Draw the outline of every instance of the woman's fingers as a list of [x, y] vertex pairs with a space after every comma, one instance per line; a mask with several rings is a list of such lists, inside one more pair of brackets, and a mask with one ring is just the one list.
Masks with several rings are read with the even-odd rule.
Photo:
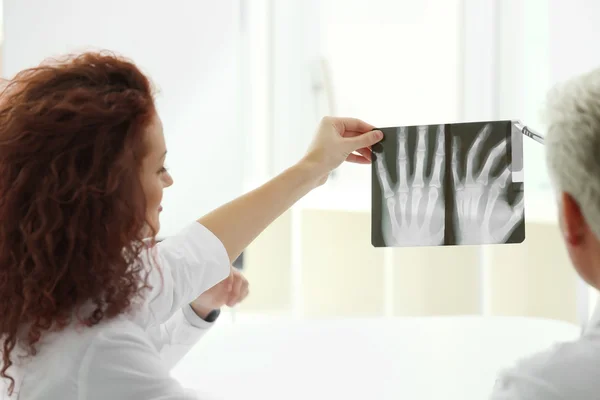
[[248, 295], [249, 293], [249, 284], [247, 280], [247, 279], [244, 278], [244, 281], [243, 281], [241, 290], [239, 302], [243, 301]]
[[347, 136], [346, 133], [355, 132], [367, 132], [375, 129], [375, 127], [359, 119], [353, 118], [335, 117], [325, 117], [330, 120], [332, 124], [336, 129], [342, 136]]
[[324, 177], [328, 175], [345, 161], [360, 164], [367, 164], [371, 163], [370, 147], [383, 139], [383, 133], [364, 121], [353, 118], [339, 118], [327, 117], [322, 119], [316, 134], [303, 160], [315, 172], [314, 176]]
[[238, 300], [241, 289], [242, 283], [242, 279], [238, 277], [239, 278], [235, 280], [234, 285], [232, 291], [231, 291], [227, 302], [227, 306], [232, 307], [238, 303]]
[[248, 294], [248, 282], [246, 278], [240, 272], [236, 270], [234, 274], [235, 276], [233, 287], [230, 293], [226, 304], [230, 307], [234, 306], [243, 300]]
[[[364, 164], [369, 164], [372, 160], [372, 152], [370, 147], [365, 147], [354, 150], [359, 155], [351, 153], [346, 159], [346, 161], [355, 163]], [[345, 137], [355, 137], [365, 134], [359, 132], [351, 131], [346, 133]]]
[[346, 138], [346, 142], [349, 144], [351, 151], [357, 151], [360, 149], [369, 148], [383, 139], [383, 133], [379, 130], [372, 130], [355, 136]]
[[358, 153], [370, 162], [372, 159], [372, 152], [370, 148], [362, 148], [355, 151]]
[[357, 155], [357, 154], [352, 153], [347, 156], [346, 161], [359, 164], [367, 164], [371, 163], [371, 161], [361, 155]]
[[233, 287], [234, 281], [234, 269], [233, 267], [229, 267], [231, 268], [230, 274], [226, 279], [224, 284], [226, 285], [227, 289], [227, 291], [231, 291]]
[[[354, 150], [353, 151], [358, 153], [368, 160], [370, 163], [372, 159], [371, 155], [372, 153], [371, 149], [371, 146], [368, 146]], [[363, 132], [349, 131], [344, 134], [345, 139], [346, 138], [352, 138], [366, 134]]]

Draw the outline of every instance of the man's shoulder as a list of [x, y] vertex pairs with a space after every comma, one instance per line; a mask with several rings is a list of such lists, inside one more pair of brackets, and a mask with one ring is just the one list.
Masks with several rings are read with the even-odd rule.
[[521, 360], [512, 367], [501, 372], [494, 387], [491, 399], [496, 400], [504, 399], [518, 400], [522, 399], [541, 400], [574, 399], [588, 400], [597, 399], [600, 392], [600, 336], [584, 336], [577, 340], [558, 344], [547, 350]]

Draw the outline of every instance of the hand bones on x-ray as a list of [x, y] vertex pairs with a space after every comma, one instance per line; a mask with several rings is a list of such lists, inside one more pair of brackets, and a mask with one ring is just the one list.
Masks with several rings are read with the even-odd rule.
[[490, 180], [492, 167], [501, 156], [506, 153], [506, 139], [504, 139], [491, 150], [478, 175], [474, 170], [475, 157], [480, 154], [483, 143], [493, 129], [489, 123], [482, 128], [468, 152], [464, 180], [460, 180], [458, 173], [458, 167], [460, 140], [458, 136], [453, 137], [452, 167], [456, 197], [456, 208], [458, 216], [457, 244], [484, 244], [505, 243], [522, 218], [524, 210], [524, 199], [522, 195], [513, 207], [509, 204], [503, 195], [511, 174], [509, 164], [496, 179]]
[[385, 161], [383, 153], [377, 155], [376, 159], [377, 169], [377, 175], [383, 192], [382, 233], [386, 246], [414, 246], [437, 245], [443, 244], [445, 215], [441, 184], [442, 180], [442, 168], [445, 159], [443, 125], [439, 125], [436, 134], [436, 149], [431, 177], [426, 182], [425, 171], [425, 165], [427, 158], [427, 145], [426, 140], [427, 126], [418, 127], [417, 149], [415, 159], [415, 171], [412, 181], [408, 180], [409, 160], [407, 154], [406, 127], [399, 127], [398, 132], [398, 147], [397, 160], [398, 182], [393, 187], [385, 166]]

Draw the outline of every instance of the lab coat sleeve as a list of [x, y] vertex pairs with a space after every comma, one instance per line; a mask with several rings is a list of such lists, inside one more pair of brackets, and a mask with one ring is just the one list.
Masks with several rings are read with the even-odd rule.
[[185, 321], [175, 315], [206, 290], [228, 277], [230, 273], [230, 262], [227, 252], [220, 240], [205, 227], [198, 222], [194, 222], [188, 226], [175, 236], [170, 237], [159, 243], [143, 255], [142, 259], [145, 267], [149, 270], [148, 283], [153, 287], [145, 296], [144, 302], [136, 316], [136, 322], [145, 330], [158, 327], [176, 316], [168, 325], [172, 328], [176, 321]]
[[78, 400], [96, 400], [117, 399], [140, 400], [200, 400], [195, 392], [185, 388], [177, 381], [170, 376], [169, 371], [163, 364], [161, 356], [154, 348], [149, 340], [137, 331], [123, 329], [116, 332], [107, 331], [99, 333], [84, 354], [78, 376]]
[[152, 327], [148, 332], [150, 338], [163, 360], [163, 365], [170, 370], [184, 357], [214, 324], [214, 322], [207, 322], [200, 318], [193, 310], [190, 305], [186, 305], [170, 318], [167, 322], [156, 327]]

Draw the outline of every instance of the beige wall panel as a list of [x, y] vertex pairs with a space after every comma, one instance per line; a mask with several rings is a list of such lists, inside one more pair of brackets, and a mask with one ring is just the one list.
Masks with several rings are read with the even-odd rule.
[[384, 250], [371, 247], [370, 230], [370, 212], [352, 212], [329, 210], [304, 210], [301, 217], [302, 233], [302, 277], [304, 308], [304, 313], [307, 317], [346, 316], [381, 316], [384, 312]]

